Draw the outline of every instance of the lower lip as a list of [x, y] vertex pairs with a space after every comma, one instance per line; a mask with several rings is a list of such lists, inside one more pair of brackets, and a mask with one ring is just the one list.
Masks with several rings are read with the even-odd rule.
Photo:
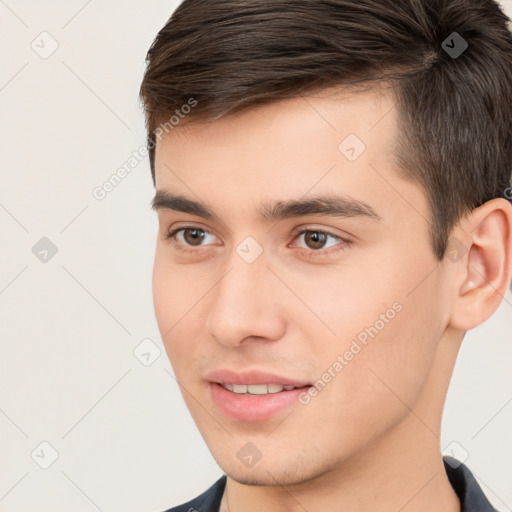
[[298, 396], [309, 388], [310, 386], [261, 395], [244, 395], [235, 393], [228, 390], [218, 383], [212, 382], [210, 384], [212, 398], [214, 402], [221, 411], [230, 418], [242, 421], [255, 422], [268, 420], [280, 411], [298, 402]]

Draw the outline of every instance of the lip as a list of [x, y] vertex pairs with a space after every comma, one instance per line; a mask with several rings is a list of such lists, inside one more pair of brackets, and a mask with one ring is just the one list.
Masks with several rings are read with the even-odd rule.
[[216, 382], [210, 382], [211, 397], [216, 406], [223, 414], [232, 419], [248, 422], [262, 422], [271, 418], [281, 410], [298, 405], [298, 396], [306, 390], [308, 386], [290, 390], [284, 390], [279, 392], [262, 395], [255, 395], [249, 396], [232, 392], [226, 389], [220, 384]]
[[253, 385], [262, 384], [269, 384], [271, 383], [285, 385], [292, 385], [296, 387], [302, 387], [312, 385], [309, 382], [301, 381], [271, 373], [254, 370], [249, 370], [236, 372], [236, 371], [228, 369], [220, 369], [208, 373], [205, 377], [207, 380], [213, 383], [228, 383]]
[[[298, 396], [306, 390], [312, 384], [281, 375], [255, 370], [236, 371], [228, 369], [220, 369], [208, 373], [205, 378], [209, 381], [211, 399], [217, 407], [225, 416], [239, 421], [252, 422], [260, 422], [268, 420], [282, 410], [298, 404]], [[221, 383], [244, 384], [250, 385], [267, 384], [294, 385], [297, 389], [285, 390], [275, 393], [249, 396], [232, 392], [223, 387]]]

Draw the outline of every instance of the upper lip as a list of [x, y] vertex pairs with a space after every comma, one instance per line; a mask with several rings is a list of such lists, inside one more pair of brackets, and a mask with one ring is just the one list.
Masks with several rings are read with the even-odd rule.
[[268, 384], [272, 383], [284, 385], [292, 385], [296, 387], [302, 387], [310, 385], [308, 382], [300, 381], [283, 376], [266, 372], [258, 371], [254, 370], [236, 371], [228, 369], [220, 369], [209, 372], [205, 377], [209, 381], [218, 383], [245, 384], [249, 385]]

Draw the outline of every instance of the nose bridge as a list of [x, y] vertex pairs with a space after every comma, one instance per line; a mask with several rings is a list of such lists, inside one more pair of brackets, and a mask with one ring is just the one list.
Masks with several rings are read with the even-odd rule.
[[210, 334], [216, 338], [218, 342], [227, 345], [236, 346], [249, 336], [276, 339], [282, 336], [284, 321], [280, 307], [275, 304], [276, 297], [271, 283], [276, 279], [267, 267], [268, 262], [263, 252], [254, 258], [254, 249], [248, 241], [249, 246], [243, 242], [234, 250], [228, 262], [226, 271], [213, 290], [208, 314], [207, 327]]

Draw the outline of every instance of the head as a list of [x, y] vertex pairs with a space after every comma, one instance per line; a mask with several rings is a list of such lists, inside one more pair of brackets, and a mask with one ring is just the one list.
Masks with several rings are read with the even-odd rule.
[[[463, 333], [488, 319], [499, 305], [511, 278], [512, 42], [505, 15], [493, 0], [399, 1], [391, 5], [375, 0], [184, 1], [159, 33], [149, 51], [141, 92], [145, 113], [159, 227], [153, 278], [154, 305], [163, 341], [190, 412], [220, 467], [236, 480], [258, 484], [297, 483], [362, 458], [378, 447], [423, 438], [436, 447], [443, 401]], [[245, 421], [224, 415], [212, 399], [211, 372], [220, 369], [265, 371], [312, 385], [293, 403], [262, 421]], [[251, 468], [242, 460], [245, 449], [262, 458]], [[456, 31], [469, 46], [456, 57], [448, 50], [461, 48]]]

